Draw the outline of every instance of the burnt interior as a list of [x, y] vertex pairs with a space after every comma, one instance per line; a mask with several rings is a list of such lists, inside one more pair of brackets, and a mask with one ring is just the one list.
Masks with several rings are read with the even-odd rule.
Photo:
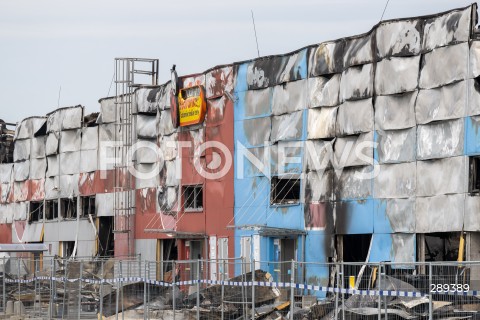
[[343, 262], [365, 262], [367, 258], [369, 248], [372, 237], [372, 234], [349, 234], [347, 235], [342, 235], [343, 239], [343, 248], [339, 248], [343, 251]]
[[[457, 261], [459, 252], [460, 242], [460, 238], [461, 232], [443, 232], [441, 233], [429, 233], [425, 234], [425, 261]], [[465, 253], [465, 246], [464, 251]]]
[[292, 204], [300, 202], [300, 179], [298, 178], [285, 179], [281, 179], [277, 177], [272, 177], [271, 182], [271, 204]]
[[45, 218], [46, 220], [50, 220], [57, 219], [58, 217], [58, 201], [56, 200], [46, 200], [45, 203]]
[[39, 221], [43, 218], [43, 211], [44, 205], [43, 201], [34, 201], [30, 202], [30, 207], [28, 221], [29, 223]]
[[203, 208], [203, 186], [201, 185], [196, 185], [192, 186], [184, 186], [184, 206], [185, 210], [195, 210], [195, 211], [204, 209]]
[[110, 257], [114, 255], [114, 247], [113, 224], [113, 216], [103, 216], [98, 218], [98, 255], [104, 257]]
[[61, 211], [60, 209], [60, 211], [61, 217], [65, 219], [75, 219], [77, 216], [77, 199], [75, 198], [64, 198], [60, 200]]
[[95, 205], [95, 196], [84, 196], [86, 197], [81, 197], [82, 215], [84, 217], [88, 217], [89, 215], [94, 216], [95, 216], [96, 212]]
[[480, 191], [480, 156], [476, 156], [474, 157], [470, 157], [470, 164], [469, 168], [470, 172], [469, 177], [469, 192], [474, 193], [479, 193]]

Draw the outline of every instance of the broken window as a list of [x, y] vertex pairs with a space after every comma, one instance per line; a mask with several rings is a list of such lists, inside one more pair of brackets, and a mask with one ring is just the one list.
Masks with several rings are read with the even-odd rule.
[[340, 257], [342, 257], [344, 262], [365, 262], [367, 258], [368, 253], [372, 236], [371, 234], [349, 234], [347, 235], [341, 235], [337, 236], [337, 249], [339, 253]]
[[62, 243], [61, 241], [62, 257], [67, 258], [72, 256], [74, 249], [75, 245], [75, 241], [63, 241]]
[[45, 218], [46, 220], [50, 220], [57, 219], [58, 217], [58, 201], [56, 200], [46, 200], [45, 203]]
[[95, 201], [95, 196], [84, 196], [86, 197], [81, 197], [82, 213], [82, 217], [88, 217], [89, 215], [94, 216], [95, 216], [96, 212]]
[[77, 216], [77, 199], [75, 198], [69, 199], [71, 198], [64, 198], [66, 199], [61, 199], [61, 206], [60, 213], [62, 218], [67, 219], [75, 219]]
[[[445, 232], [443, 233], [430, 233], [424, 235], [425, 255], [425, 261], [457, 261], [459, 254], [460, 242], [461, 244], [460, 238], [461, 232]], [[463, 252], [465, 252], [465, 247], [464, 245]], [[465, 241], [462, 243], [465, 245]]]
[[272, 177], [271, 182], [271, 204], [294, 204], [300, 201], [300, 178], [286, 178]]
[[194, 185], [192, 186], [185, 186], [183, 191], [184, 197], [184, 207], [185, 211], [202, 211], [203, 209], [203, 185]]
[[480, 156], [475, 156], [477, 157], [470, 157], [470, 163], [469, 188], [469, 192], [475, 193], [479, 193], [480, 191]]
[[41, 221], [39, 220], [43, 219], [43, 211], [44, 205], [43, 201], [39, 202], [32, 202], [34, 201], [30, 202], [30, 208], [28, 220], [29, 223], [36, 221]]

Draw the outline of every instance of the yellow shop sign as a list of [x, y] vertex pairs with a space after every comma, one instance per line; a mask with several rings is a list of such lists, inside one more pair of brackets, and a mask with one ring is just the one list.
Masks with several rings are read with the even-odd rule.
[[200, 85], [182, 89], [181, 89], [178, 96], [179, 112], [179, 122], [180, 126], [186, 126], [203, 122], [205, 117], [206, 111], [206, 104], [204, 88]]

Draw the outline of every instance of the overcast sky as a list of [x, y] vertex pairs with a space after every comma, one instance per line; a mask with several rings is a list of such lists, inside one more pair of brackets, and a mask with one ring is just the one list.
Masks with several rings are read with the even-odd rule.
[[[33, 115], [43, 115], [57, 108], [59, 89], [61, 85], [60, 106], [84, 105], [88, 112], [98, 111], [98, 99], [108, 95], [113, 74], [114, 58], [119, 56], [159, 58], [159, 83], [165, 83], [170, 77], [169, 68], [176, 63], [179, 75], [201, 72], [213, 66], [254, 58], [257, 53], [251, 17], [251, 9], [254, 13], [260, 52], [262, 56], [289, 52], [307, 45], [366, 32], [380, 20], [386, 1], [361, 1], [347, 0], [315, 1], [301, 0], [289, 1], [275, 0], [209, 1], [99, 0], [0, 0], [0, 118], [8, 122], [16, 122]], [[469, 5], [472, 1], [436, 0], [390, 0], [383, 19], [430, 14]]]

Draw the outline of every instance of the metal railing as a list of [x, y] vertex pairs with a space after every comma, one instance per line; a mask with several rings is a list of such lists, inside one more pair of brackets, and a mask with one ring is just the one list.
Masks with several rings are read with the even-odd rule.
[[480, 310], [480, 285], [479, 278], [480, 262], [407, 263], [403, 264], [385, 263], [309, 263], [293, 261], [281, 262], [256, 261], [248, 262], [241, 259], [170, 261], [159, 262], [142, 260], [138, 257], [127, 259], [84, 259], [68, 260], [52, 258], [37, 260], [18, 258], [2, 258], [0, 272], [1, 310], [6, 318], [20, 315], [44, 319], [97, 319], [100, 315], [108, 319], [240, 319], [280, 318], [285, 319], [360, 319], [376, 317], [380, 319], [431, 319], [455, 317], [474, 318]]

